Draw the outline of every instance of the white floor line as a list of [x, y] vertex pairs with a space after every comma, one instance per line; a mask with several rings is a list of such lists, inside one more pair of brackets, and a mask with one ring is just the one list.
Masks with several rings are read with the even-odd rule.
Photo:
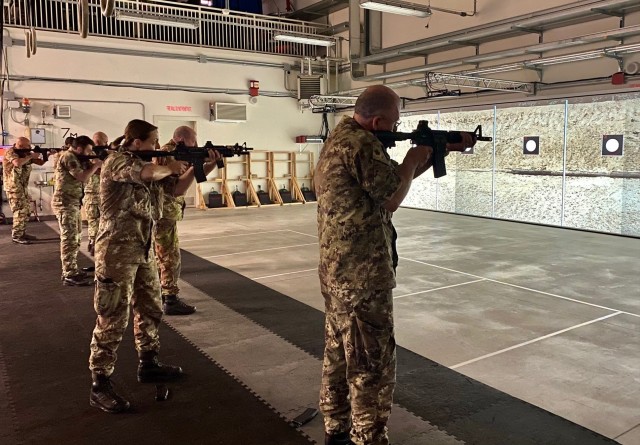
[[459, 363], [449, 367], [452, 369], [456, 369], [463, 366], [471, 364], [484, 359], [488, 358], [525, 346], [566, 332], [572, 330], [591, 324], [610, 318], [623, 313], [622, 311], [617, 311], [617, 312], [592, 320], [564, 329], [515, 345], [495, 352], [478, 357], [474, 359]]
[[180, 242], [202, 241], [205, 240], [218, 239], [223, 238], [243, 236], [258, 234], [272, 233], [281, 232], [288, 232], [289, 230], [284, 229], [282, 230], [263, 231], [259, 232], [249, 232], [241, 234], [237, 234], [221, 236], [208, 237], [204, 238], [188, 239], [184, 239], [180, 238]]
[[313, 245], [317, 244], [317, 242], [312, 243], [308, 243], [295, 245], [284, 246], [272, 248], [255, 250], [248, 251], [236, 252], [225, 254], [206, 256], [200, 257], [205, 259], [216, 258], [220, 257], [236, 255], [252, 253], [270, 251], [275, 250], [292, 248], [297, 247]]
[[569, 301], [614, 312], [618, 312], [624, 314], [636, 317], [640, 317], [640, 314], [630, 312], [617, 309], [588, 302], [543, 291], [514, 284], [472, 274], [445, 267], [436, 265], [422, 261], [404, 257], [399, 257], [401, 259], [418, 263], [445, 270], [477, 278], [480, 278], [490, 282], [517, 288], [553, 297]]
[[318, 236], [317, 235], [313, 235], [296, 231], [292, 230], [287, 230], [289, 231], [298, 234], [310, 237], [318, 238]]
[[271, 275], [256, 277], [250, 279], [253, 280], [257, 280], [275, 277], [283, 276], [288, 275], [295, 274], [312, 271], [316, 271], [317, 267], [315, 268], [296, 271]]
[[396, 299], [415, 295], [427, 293], [436, 291], [455, 287], [474, 283], [482, 281], [485, 281], [485, 279], [476, 279], [478, 280], [474, 280], [470, 281], [442, 287], [415, 292], [394, 297], [394, 299]]

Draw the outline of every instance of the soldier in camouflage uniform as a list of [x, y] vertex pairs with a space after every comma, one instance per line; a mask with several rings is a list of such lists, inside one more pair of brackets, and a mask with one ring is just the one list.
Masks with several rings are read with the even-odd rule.
[[[84, 212], [87, 219], [88, 231], [88, 247], [89, 253], [93, 256], [95, 252], [95, 238], [97, 234], [99, 221], [99, 195], [100, 179], [99, 170], [89, 179], [84, 188], [83, 205]], [[106, 134], [102, 132], [96, 132], [92, 138], [94, 146], [106, 146], [108, 143], [108, 138]], [[93, 152], [91, 154], [96, 155]]]
[[396, 367], [392, 290], [395, 286], [395, 242], [391, 217], [407, 194], [412, 180], [430, 167], [431, 147], [412, 147], [400, 165], [391, 160], [381, 144], [370, 131], [394, 131], [399, 118], [400, 99], [391, 89], [380, 85], [367, 88], [356, 101], [354, 117], [344, 117], [332, 132], [320, 155], [314, 177], [318, 203], [318, 223], [320, 254], [319, 273], [322, 293], [325, 300], [325, 345], [320, 403], [324, 417], [326, 445], [388, 445], [387, 424], [391, 409]]
[[30, 213], [31, 199], [28, 189], [29, 178], [32, 169], [31, 164], [43, 165], [44, 161], [39, 154], [31, 152], [27, 153], [16, 152], [16, 150], [31, 150], [30, 140], [24, 137], [18, 137], [12, 148], [6, 150], [3, 161], [3, 184], [13, 215], [12, 242], [20, 244], [30, 244], [36, 237], [26, 234], [26, 226]]
[[[196, 311], [196, 307], [187, 304], [178, 297], [179, 290], [178, 283], [181, 267], [181, 260], [177, 227], [177, 222], [182, 220], [185, 203], [182, 195], [186, 190], [182, 190], [179, 196], [174, 196], [178, 180], [188, 187], [192, 183], [194, 176], [193, 168], [189, 168], [182, 178], [170, 177], [163, 179], [160, 183], [164, 189], [163, 214], [161, 219], [157, 222], [154, 233], [155, 251], [159, 269], [162, 292], [163, 310], [165, 315], [189, 315]], [[195, 131], [186, 125], [176, 128], [172, 139], [160, 149], [164, 151], [174, 151], [177, 144], [182, 143], [189, 147], [197, 146], [197, 136]], [[162, 166], [173, 158], [164, 157], [153, 160]], [[215, 167], [215, 162], [205, 164], [205, 174], [210, 173]]]
[[88, 136], [81, 136], [74, 139], [69, 149], [64, 151], [59, 155], [54, 175], [54, 192], [51, 205], [59, 224], [60, 234], [60, 246], [62, 269], [62, 280], [64, 285], [77, 286], [84, 286], [89, 284], [84, 273], [78, 270], [77, 258], [82, 232], [80, 210], [83, 184], [91, 179], [101, 164], [101, 160], [93, 159], [84, 167], [77, 156], [91, 153], [93, 142]]
[[95, 284], [94, 307], [97, 313], [97, 319], [90, 347], [91, 351], [89, 362], [93, 382], [90, 394], [90, 405], [112, 414], [127, 410], [131, 404], [113, 390], [110, 377], [114, 370], [117, 350], [128, 323], [130, 307], [133, 311], [135, 344], [140, 360], [138, 368], [138, 382], [155, 382], [175, 379], [182, 375], [181, 367], [165, 365], [158, 361], [159, 341], [158, 330], [162, 315], [158, 272], [152, 250], [152, 234], [154, 222], [160, 217], [162, 189], [154, 183], [172, 175], [182, 175], [187, 169], [185, 162], [171, 161], [164, 167], [142, 161], [135, 153], [140, 150], [154, 150], [158, 137], [157, 128], [145, 121], [133, 120], [126, 127], [122, 151], [109, 155], [102, 166], [100, 194], [100, 224], [95, 246]]

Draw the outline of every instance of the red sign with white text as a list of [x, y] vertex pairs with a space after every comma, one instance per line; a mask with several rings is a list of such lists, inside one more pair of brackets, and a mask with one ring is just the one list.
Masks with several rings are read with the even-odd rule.
[[173, 105], [166, 105], [166, 107], [167, 111], [176, 112], [189, 112], [193, 111], [191, 106]]

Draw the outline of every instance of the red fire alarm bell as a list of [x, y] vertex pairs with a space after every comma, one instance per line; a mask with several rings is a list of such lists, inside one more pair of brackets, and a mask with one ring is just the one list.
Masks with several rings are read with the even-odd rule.
[[612, 75], [611, 82], [614, 85], [621, 85], [625, 83], [625, 73], [623, 72], [617, 72]]
[[251, 80], [250, 83], [250, 87], [249, 92], [250, 96], [254, 97], [259, 95], [259, 81], [253, 80]]

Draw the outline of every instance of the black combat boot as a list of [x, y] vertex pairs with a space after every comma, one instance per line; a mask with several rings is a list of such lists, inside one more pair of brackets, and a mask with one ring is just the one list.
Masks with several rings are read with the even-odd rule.
[[117, 413], [127, 411], [130, 407], [130, 403], [115, 392], [110, 381], [109, 377], [101, 374], [92, 374], [92, 378], [93, 382], [90, 394], [90, 405], [109, 413]]
[[342, 432], [344, 433], [325, 434], [325, 445], [356, 445], [350, 439], [349, 432]]
[[139, 354], [140, 361], [137, 372], [137, 378], [139, 383], [161, 383], [176, 379], [182, 376], [183, 371], [181, 367], [177, 366], [166, 365], [159, 362], [156, 351], [146, 351]]
[[86, 274], [80, 272], [70, 276], [63, 277], [62, 281], [64, 286], [89, 286], [90, 283], [86, 280]]
[[190, 315], [196, 311], [196, 307], [185, 303], [176, 295], [162, 295], [163, 305], [163, 313], [166, 315]]

